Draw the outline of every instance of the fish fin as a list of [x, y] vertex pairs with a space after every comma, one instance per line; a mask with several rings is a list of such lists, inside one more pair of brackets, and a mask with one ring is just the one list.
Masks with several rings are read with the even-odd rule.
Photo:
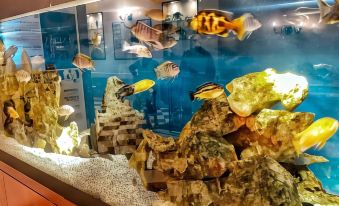
[[81, 72], [82, 74], [84, 71], [84, 69], [82, 68], [77, 67]]
[[317, 2], [320, 12], [320, 17], [319, 22], [322, 22], [323, 17], [330, 12], [331, 8], [331, 6], [330, 6], [323, 0], [317, 0]]
[[328, 13], [330, 12], [331, 8], [331, 6], [323, 0], [317, 0], [317, 3], [320, 10], [320, 16], [322, 17]]
[[320, 150], [321, 149], [324, 147], [327, 141], [325, 140], [321, 142], [317, 145], [316, 149]]
[[194, 92], [190, 91], [189, 94], [191, 102], [192, 101], [194, 101], [195, 97], [194, 96]]
[[247, 13], [242, 16], [232, 21], [232, 23], [234, 23], [236, 27], [237, 28], [233, 30], [236, 34], [239, 40], [241, 41], [243, 40], [254, 31], [260, 28], [261, 27], [261, 23], [256, 19], [254, 18], [252, 14]]
[[199, 10], [198, 15], [202, 13], [202, 12], [213, 13], [218, 15], [223, 16], [227, 19], [225, 20], [231, 21], [233, 16], [233, 13], [228, 11], [224, 11], [215, 9], [206, 9], [201, 11], [200, 12]]
[[159, 70], [155, 69], [154, 70], [156, 74], [156, 78], [159, 79], [160, 79], [161, 75]]
[[131, 45], [126, 41], [125, 40], [122, 48], [122, 51], [127, 51], [128, 49], [127, 48]]

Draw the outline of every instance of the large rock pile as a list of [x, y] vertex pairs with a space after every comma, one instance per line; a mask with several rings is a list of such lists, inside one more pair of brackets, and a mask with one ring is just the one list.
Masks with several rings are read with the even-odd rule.
[[140, 129], [142, 124], [144, 124], [144, 119], [143, 114], [136, 110], [132, 108], [127, 100], [123, 102], [116, 97], [117, 91], [126, 84], [118, 78], [114, 76], [108, 78], [102, 106], [102, 111], [97, 110], [95, 124], [96, 122], [96, 131], [98, 152], [101, 153], [124, 154], [129, 155], [134, 152], [139, 144], [142, 140], [142, 133]]
[[[149, 189], [157, 191], [162, 200], [155, 205], [267, 205], [299, 205], [308, 203], [312, 204], [339, 205], [339, 198], [325, 193], [320, 183], [306, 167], [295, 166], [327, 161], [325, 158], [305, 154], [297, 155], [292, 142], [295, 138], [296, 134], [306, 129], [313, 121], [314, 115], [310, 113], [268, 109], [278, 100], [282, 101], [289, 110], [301, 103], [307, 93], [307, 89], [303, 78], [290, 74], [294, 79], [300, 79], [301, 83], [295, 82], [294, 87], [279, 93], [282, 89], [277, 89], [280, 83], [264, 77], [272, 75], [272, 70], [251, 74], [239, 78], [230, 84], [231, 96], [230, 101], [224, 94], [213, 100], [205, 101], [203, 105], [186, 125], [177, 140], [162, 137], [146, 129], [143, 133], [144, 139], [130, 160], [130, 166], [136, 169], [145, 185]], [[263, 92], [262, 97], [275, 93], [277, 98], [264, 102], [256, 101], [249, 111], [246, 103], [250, 98], [243, 102], [238, 97], [245, 97], [253, 87], [260, 87], [259, 92]], [[250, 85], [244, 84], [245, 80], [250, 77]], [[246, 86], [241, 89], [237, 82]], [[259, 77], [260, 82], [256, 81], [255, 77]], [[234, 105], [242, 105], [234, 109]], [[287, 78], [283, 73], [282, 77]]]
[[[33, 71], [30, 57], [24, 49], [21, 55], [21, 67], [18, 69], [11, 57], [5, 57], [5, 47], [0, 40], [0, 110], [4, 112], [0, 114], [0, 132], [4, 132], [6, 136], [14, 137], [20, 144], [31, 147], [35, 147], [43, 149], [47, 152], [51, 152], [69, 155], [80, 155], [80, 149], [85, 148], [82, 156], [88, 156], [88, 147], [87, 142], [80, 144], [81, 139], [78, 134], [78, 127], [74, 121], [67, 127], [62, 127], [58, 122], [59, 118], [58, 114], [60, 98], [61, 87], [60, 83], [61, 79], [56, 70], [46, 71]], [[18, 114], [19, 118], [14, 118], [10, 117], [5, 113], [8, 107], [12, 107]]]

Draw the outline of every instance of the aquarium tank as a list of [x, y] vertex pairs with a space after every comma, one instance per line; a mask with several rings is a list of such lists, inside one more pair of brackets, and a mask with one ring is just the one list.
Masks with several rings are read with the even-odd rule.
[[[144, 183], [137, 198], [124, 191], [121, 199], [108, 199], [99, 195], [104, 202], [114, 205], [138, 205], [138, 201], [147, 197], [143, 205], [242, 205], [242, 203], [260, 205], [339, 205], [339, 139], [338, 127], [339, 111], [339, 49], [338, 45], [339, 29], [339, 0], [325, 0], [175, 0], [171, 1], [153, 0], [132, 0], [118, 1], [103, 0], [8, 20], [0, 22], [0, 37], [3, 42], [2, 73], [3, 88], [14, 87], [19, 93], [6, 94], [1, 99], [3, 114], [2, 130], [23, 145], [54, 153], [85, 158], [125, 155], [131, 171], [139, 173], [135, 176], [138, 185]], [[20, 136], [13, 125], [20, 118], [32, 123], [24, 126], [33, 128], [40, 134], [39, 138], [23, 129], [28, 138]], [[38, 99], [29, 91], [40, 72], [45, 80], [41, 85], [52, 84], [46, 89], [36, 85]], [[31, 110], [18, 109], [20, 105], [26, 109], [28, 102], [33, 106]], [[10, 97], [15, 95], [21, 96], [22, 103]], [[26, 70], [32, 78], [25, 79]], [[36, 117], [37, 111], [42, 111], [41, 117]], [[17, 83], [11, 82], [15, 75]], [[132, 197], [127, 201], [124, 196]]]

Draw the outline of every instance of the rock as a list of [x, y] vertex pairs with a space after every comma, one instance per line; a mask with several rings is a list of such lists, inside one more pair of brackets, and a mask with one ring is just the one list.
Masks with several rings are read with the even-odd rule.
[[149, 156], [149, 152], [152, 151], [155, 159], [153, 167], [157, 170], [163, 172], [172, 177], [181, 179], [186, 178], [202, 179], [205, 178], [218, 177], [222, 176], [228, 169], [229, 164], [233, 161], [237, 160], [237, 157], [235, 153], [234, 147], [225, 140], [221, 138], [215, 138], [207, 136], [206, 134], [200, 133], [187, 139], [185, 143], [181, 142], [181, 144], [174, 142], [172, 138], [165, 138], [146, 130], [143, 133], [144, 139], [141, 143], [136, 153], [134, 153], [130, 160], [130, 165], [139, 171], [139, 174], [142, 170], [137, 165], [142, 165], [143, 169], [145, 169], [144, 163], [145, 164]]
[[281, 205], [298, 206], [302, 204], [298, 195], [297, 186], [291, 174], [277, 162], [270, 158], [257, 156], [246, 160], [242, 160], [234, 162], [229, 176], [208, 180], [176, 180], [167, 182], [167, 190], [158, 193], [163, 201], [170, 201], [178, 206], [183, 206], [189, 203], [196, 205], [205, 206], [211, 205], [220, 206], [261, 205], [259, 206]]
[[308, 204], [313, 205], [324, 205], [330, 206], [339, 205], [339, 196], [328, 194], [323, 188], [321, 183], [311, 171], [305, 166], [297, 166], [290, 164], [285, 164], [284, 166], [286, 167], [288, 171], [294, 175], [294, 179], [297, 185], [298, 192], [301, 200], [306, 206]]
[[141, 126], [145, 123], [143, 116], [143, 114], [131, 107], [128, 101], [126, 100], [123, 102], [116, 97], [116, 93], [119, 89], [125, 85], [125, 83], [115, 76], [113, 76], [108, 78], [102, 105], [102, 111], [96, 111], [96, 117], [95, 121], [98, 150], [99, 153], [105, 153], [122, 154], [130, 156], [136, 149], [142, 140]]
[[243, 125], [245, 124], [245, 118], [240, 117], [232, 112], [225, 93], [217, 98], [207, 101], [205, 101], [201, 108], [194, 114], [191, 120], [191, 129], [190, 127], [191, 132], [196, 134], [202, 132], [214, 136], [220, 137], [229, 133], [235, 131]]
[[24, 70], [30, 74], [32, 73], [32, 67], [31, 60], [26, 50], [24, 49], [22, 50], [21, 61], [21, 69]]
[[229, 135], [223, 137], [241, 150], [241, 158], [244, 159], [252, 156], [264, 154], [278, 161], [283, 161], [297, 157], [292, 141], [295, 137], [296, 134], [304, 130], [313, 122], [314, 114], [301, 112], [290, 112], [282, 110], [277, 110], [263, 109], [256, 115], [249, 116], [246, 120], [246, 126]]
[[257, 111], [259, 111], [265, 108], [270, 108], [276, 103], [280, 101], [287, 110], [292, 110], [300, 104], [308, 94], [308, 82], [304, 77], [288, 73], [278, 75], [274, 69], [266, 69], [265, 71], [252, 73], [240, 77], [233, 80], [226, 86], [227, 90], [231, 93], [228, 99], [230, 106], [234, 112], [243, 117], [246, 117]]

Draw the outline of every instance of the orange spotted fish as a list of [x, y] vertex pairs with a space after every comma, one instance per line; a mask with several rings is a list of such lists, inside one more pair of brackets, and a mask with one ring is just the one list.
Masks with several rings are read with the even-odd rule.
[[257, 20], [250, 14], [248, 13], [236, 19], [232, 19], [233, 13], [225, 11], [215, 10], [202, 10], [193, 18], [189, 24], [191, 28], [201, 34], [216, 35], [222, 37], [228, 37], [230, 32], [231, 31], [236, 34], [239, 40], [243, 40], [247, 37], [254, 31], [261, 27], [261, 23]]

